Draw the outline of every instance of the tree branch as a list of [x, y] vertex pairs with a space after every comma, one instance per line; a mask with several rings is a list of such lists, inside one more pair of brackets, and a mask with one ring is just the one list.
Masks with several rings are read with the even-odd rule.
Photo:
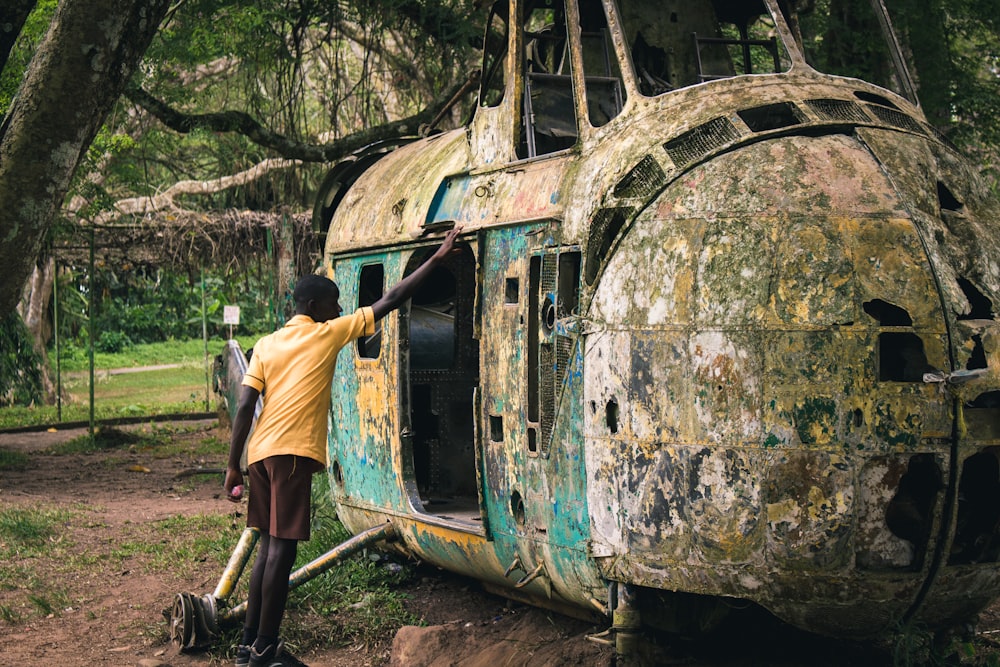
[[455, 93], [468, 84], [463, 81], [448, 92], [433, 105], [407, 118], [363, 130], [326, 144], [316, 145], [294, 141], [265, 127], [249, 115], [240, 111], [226, 111], [203, 114], [187, 114], [180, 112], [138, 87], [133, 87], [126, 91], [127, 98], [150, 113], [171, 129], [185, 134], [199, 128], [217, 132], [236, 132], [245, 136], [258, 145], [273, 150], [286, 159], [308, 162], [328, 162], [335, 161], [360, 148], [380, 140], [418, 134], [422, 126], [439, 117], [441, 111], [451, 103]]

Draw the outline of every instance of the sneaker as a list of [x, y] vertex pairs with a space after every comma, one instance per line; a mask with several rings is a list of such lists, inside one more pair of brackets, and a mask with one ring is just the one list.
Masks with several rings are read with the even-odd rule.
[[250, 655], [251, 647], [248, 645], [244, 645], [240, 644], [237, 648], [235, 667], [248, 667], [250, 663]]
[[309, 667], [284, 650], [284, 641], [279, 641], [277, 645], [268, 646], [263, 652], [259, 653], [256, 648], [252, 647], [250, 649], [249, 667]]

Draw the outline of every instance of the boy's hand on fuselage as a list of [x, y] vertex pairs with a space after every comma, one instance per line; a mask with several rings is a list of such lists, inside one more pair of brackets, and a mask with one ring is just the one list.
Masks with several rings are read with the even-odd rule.
[[447, 233], [441, 245], [434, 254], [435, 258], [442, 259], [454, 250], [455, 241], [458, 236], [463, 230], [463, 226], [456, 226], [447, 232]]

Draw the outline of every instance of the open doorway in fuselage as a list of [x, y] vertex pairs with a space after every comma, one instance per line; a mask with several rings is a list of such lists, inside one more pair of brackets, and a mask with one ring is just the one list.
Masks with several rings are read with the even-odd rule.
[[[449, 520], [482, 525], [476, 462], [475, 396], [479, 381], [479, 342], [475, 337], [474, 323], [476, 264], [474, 253], [468, 245], [462, 245], [423, 284], [400, 315], [401, 389], [403, 426], [402, 449], [404, 475], [412, 506], [418, 512]], [[418, 254], [411, 258], [406, 273], [413, 271], [426, 256]]]

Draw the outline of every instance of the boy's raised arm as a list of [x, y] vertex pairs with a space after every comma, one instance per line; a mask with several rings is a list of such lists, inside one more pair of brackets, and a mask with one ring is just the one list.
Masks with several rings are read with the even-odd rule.
[[388, 313], [397, 308], [410, 298], [419, 286], [431, 273], [435, 267], [447, 257], [454, 249], [455, 240], [462, 230], [461, 226], [457, 226], [448, 231], [442, 244], [432, 256], [413, 272], [401, 280], [391, 288], [376, 302], [372, 306], [375, 319], [379, 320]]

